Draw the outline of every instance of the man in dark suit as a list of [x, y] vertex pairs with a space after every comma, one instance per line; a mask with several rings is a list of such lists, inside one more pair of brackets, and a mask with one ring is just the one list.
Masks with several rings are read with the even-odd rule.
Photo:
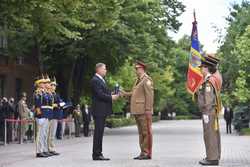
[[105, 158], [102, 153], [102, 145], [104, 130], [106, 117], [112, 114], [112, 101], [118, 99], [119, 95], [112, 95], [111, 91], [108, 88], [104, 79], [105, 76], [107, 72], [106, 67], [106, 65], [102, 63], [98, 63], [97, 65], [96, 63], [96, 73], [91, 80], [92, 101], [92, 113], [94, 121], [95, 126], [93, 140], [93, 152], [92, 156], [93, 160], [110, 160], [109, 158]]
[[226, 130], [227, 134], [230, 133], [231, 135], [232, 131], [232, 128], [231, 127], [233, 116], [233, 112], [229, 107], [225, 107], [224, 114], [224, 118], [226, 122]]
[[91, 113], [90, 109], [86, 103], [85, 106], [82, 110], [83, 120], [84, 124], [83, 131], [85, 137], [86, 137], [90, 136], [89, 129], [89, 125], [91, 121]]

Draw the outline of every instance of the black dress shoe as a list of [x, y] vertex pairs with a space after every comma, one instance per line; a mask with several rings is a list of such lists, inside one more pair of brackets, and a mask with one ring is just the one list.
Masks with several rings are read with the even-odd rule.
[[139, 159], [141, 155], [137, 156], [132, 159], [136, 160], [140, 160]]
[[93, 160], [108, 161], [111, 159], [107, 158], [103, 157], [105, 156], [96, 156], [98, 157], [93, 157]]
[[139, 160], [150, 160], [152, 158], [148, 155], [141, 155], [139, 158]]
[[36, 156], [38, 158], [47, 158], [48, 156], [42, 153], [37, 153]]
[[47, 157], [53, 156], [54, 155], [48, 152], [43, 152], [43, 154], [47, 155]]
[[49, 153], [53, 155], [59, 155], [61, 154], [54, 151], [50, 151]]
[[209, 160], [206, 159], [199, 161], [199, 165], [200, 164], [204, 166], [215, 166], [219, 165], [219, 161], [217, 160]]

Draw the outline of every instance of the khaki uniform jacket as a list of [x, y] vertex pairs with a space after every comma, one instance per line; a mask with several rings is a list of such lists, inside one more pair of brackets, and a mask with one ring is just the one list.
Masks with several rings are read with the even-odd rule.
[[211, 83], [207, 80], [208, 81], [205, 81], [197, 92], [197, 100], [198, 106], [200, 110], [202, 113], [203, 114], [211, 115], [215, 115], [216, 97], [216, 95], [213, 87]]
[[140, 79], [138, 78], [135, 83], [132, 90], [129, 94], [130, 96], [131, 94], [130, 110], [132, 115], [141, 114], [145, 114], [145, 113], [149, 114], [153, 114], [153, 107], [154, 97], [153, 82], [151, 78], [145, 73]]
[[29, 116], [29, 111], [30, 111], [25, 101], [21, 100], [18, 102], [18, 110], [20, 118], [21, 119], [28, 119], [29, 118], [28, 114]]

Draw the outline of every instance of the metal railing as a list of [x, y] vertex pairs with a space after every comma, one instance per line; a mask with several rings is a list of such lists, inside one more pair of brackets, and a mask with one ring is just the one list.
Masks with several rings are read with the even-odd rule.
[[[11, 133], [11, 142], [13, 142], [13, 138], [16, 137], [18, 138], [16, 139], [20, 141], [19, 142], [21, 145], [23, 142], [21, 136], [23, 132], [23, 130], [22, 126], [32, 125], [32, 133], [33, 139], [32, 137], [32, 142], [34, 142], [36, 134], [36, 123], [35, 119], [27, 119], [23, 120], [15, 119], [5, 119], [4, 122], [4, 143], [5, 147], [8, 143], [7, 141], [8, 137], [8, 133]], [[70, 125], [68, 125], [69, 131], [68, 138], [71, 138], [72, 136], [73, 127], [74, 121], [71, 119], [63, 119], [57, 121], [63, 123], [67, 124], [70, 123]], [[11, 130], [12, 131], [8, 131], [8, 124], [12, 123]], [[62, 132], [62, 140], [65, 135], [65, 127]], [[27, 129], [26, 131], [23, 133], [26, 133]], [[17, 134], [13, 136], [13, 134]]]

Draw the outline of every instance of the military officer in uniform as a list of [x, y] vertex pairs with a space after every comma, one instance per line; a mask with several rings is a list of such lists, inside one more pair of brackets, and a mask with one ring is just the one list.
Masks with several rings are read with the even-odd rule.
[[146, 66], [143, 62], [139, 61], [137, 61], [135, 65], [136, 73], [138, 78], [135, 82], [131, 92], [129, 92], [121, 91], [121, 95], [125, 96], [129, 96], [131, 97], [130, 108], [131, 114], [134, 115], [136, 122], [139, 134], [139, 143], [141, 151], [140, 150], [140, 155], [134, 158], [138, 160], [151, 159], [152, 157], [152, 124], [153, 104], [154, 96], [153, 83], [152, 79], [145, 73]]
[[200, 88], [195, 95], [199, 108], [202, 114], [203, 130], [205, 147], [206, 151], [206, 158], [198, 162], [202, 165], [218, 165], [219, 163], [221, 152], [220, 136], [218, 118], [219, 113], [221, 110], [221, 106], [220, 92], [222, 84], [222, 78], [220, 74], [217, 69], [217, 67], [219, 60], [213, 56], [209, 55], [205, 55], [205, 60], [202, 61], [201, 68], [202, 73], [204, 77], [204, 81]]
[[77, 104], [76, 108], [73, 110], [73, 114], [72, 114], [74, 119], [75, 127], [75, 137], [80, 137], [81, 130], [82, 120], [82, 113], [81, 109], [80, 104]]

